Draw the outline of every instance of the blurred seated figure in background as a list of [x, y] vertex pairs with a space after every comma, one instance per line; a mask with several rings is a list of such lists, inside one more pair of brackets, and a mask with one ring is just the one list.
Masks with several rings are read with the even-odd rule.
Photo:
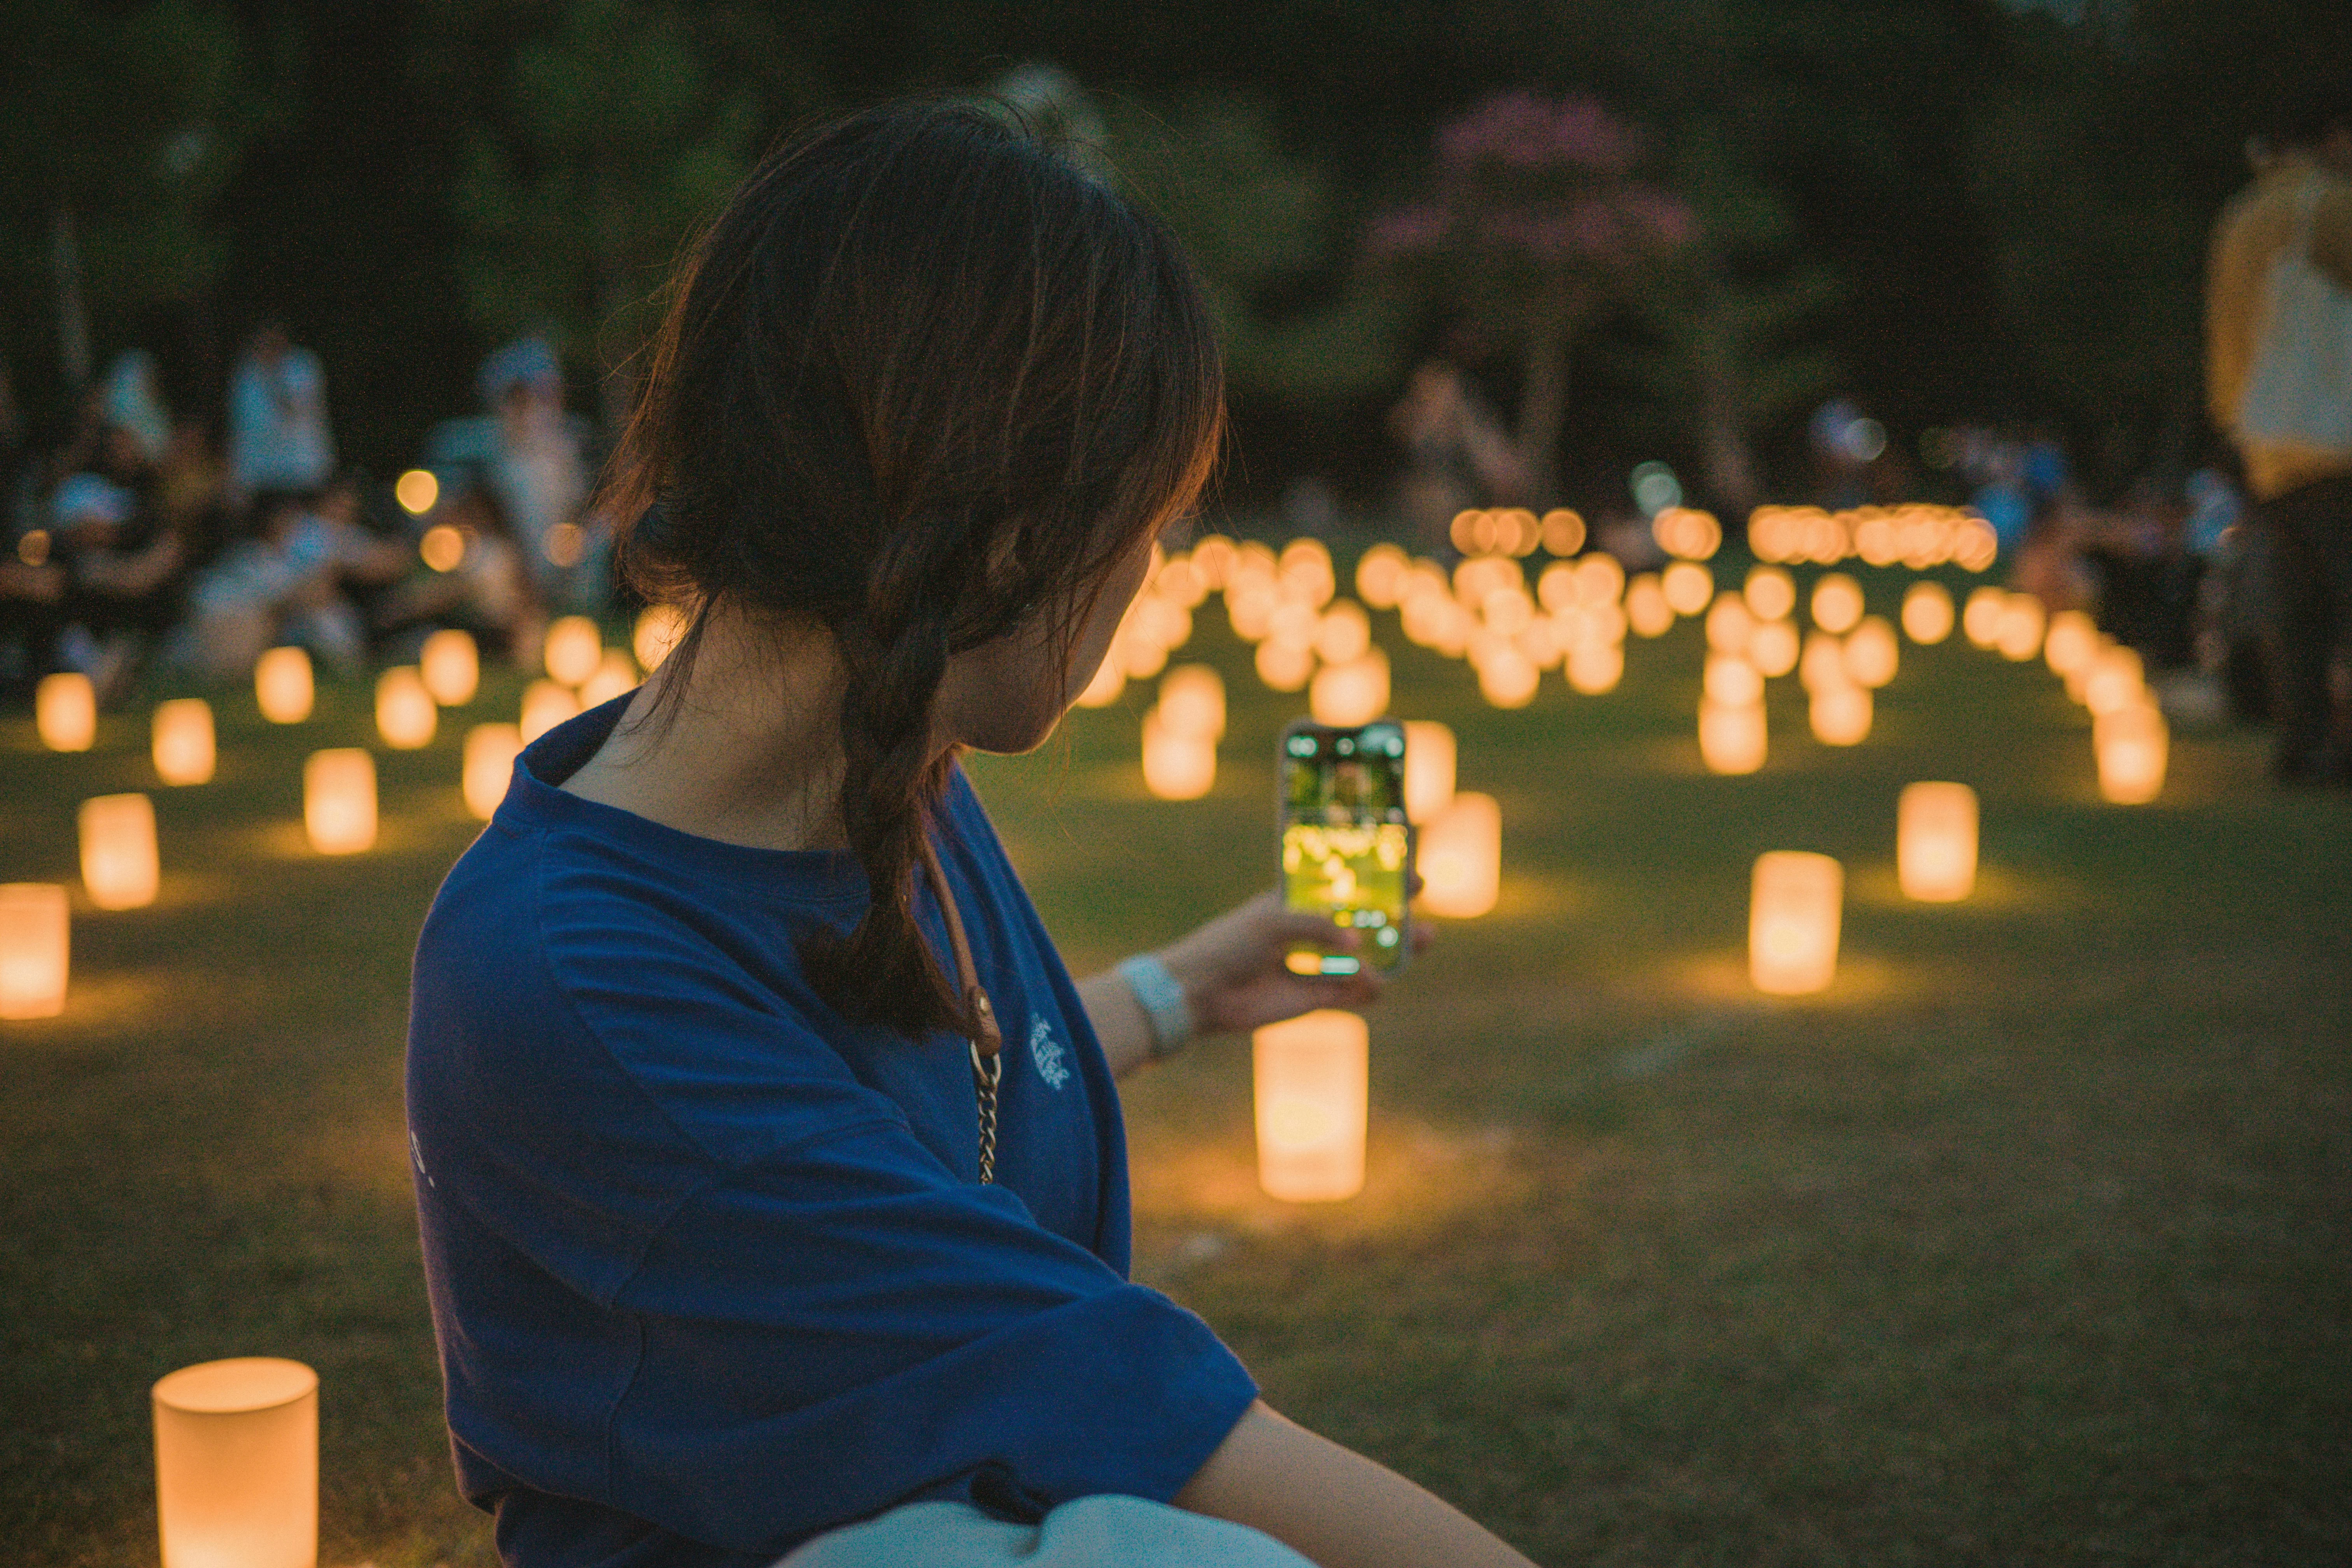
[[255, 500], [249, 529], [199, 576], [190, 595], [191, 615], [180, 657], [211, 679], [226, 683], [241, 679], [264, 649], [283, 642], [302, 646], [341, 675], [358, 671], [368, 651], [363, 617], [344, 590], [345, 580], [387, 583], [404, 568], [407, 552], [395, 543], [370, 536], [331, 499], [341, 486], [329, 489], [329, 510], [322, 515], [300, 491], [269, 491]]
[[59, 485], [50, 502], [51, 528], [47, 558], [63, 570], [66, 585], [54, 654], [59, 666], [89, 674], [102, 702], [120, 693], [135, 672], [140, 654], [150, 641], [162, 639], [177, 617], [184, 552], [178, 533], [159, 521], [143, 496], [150, 476], [139, 437], [121, 426], [108, 426], [102, 437], [100, 470], [74, 473]]
[[446, 542], [455, 557], [431, 558], [425, 571], [414, 571], [377, 597], [372, 628], [380, 635], [431, 625], [457, 627], [470, 632], [487, 653], [502, 654], [520, 668], [536, 668], [547, 615], [510, 521], [497, 492], [479, 483], [451, 485], [429, 517], [428, 537], [446, 528], [450, 531], [427, 546], [436, 553]]
[[329, 422], [322, 369], [315, 353], [290, 344], [284, 328], [273, 321], [257, 330], [232, 375], [228, 399], [229, 486], [232, 506], [243, 507], [267, 490], [310, 491], [329, 482], [335, 467], [334, 446]]

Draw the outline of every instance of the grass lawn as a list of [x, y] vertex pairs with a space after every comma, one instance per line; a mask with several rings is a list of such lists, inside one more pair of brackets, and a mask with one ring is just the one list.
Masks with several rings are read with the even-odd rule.
[[[1276, 1406], [1436, 1488], [1546, 1563], [2339, 1563], [2352, 1559], [2352, 797], [2273, 793], [2252, 733], [2180, 733], [2160, 803], [2114, 808], [2095, 796], [2087, 722], [2046, 672], [1953, 644], [1906, 653], [1865, 746], [1836, 752], [1811, 741], [1794, 680], [1774, 682], [1772, 761], [1752, 778], [1707, 777], [1696, 753], [1698, 627], [1633, 646], [1620, 692], [1580, 699], [1552, 675], [1529, 710], [1486, 710], [1465, 668], [1404, 646], [1384, 616], [1400, 713], [1456, 726], [1463, 783], [1501, 800], [1507, 870], [1496, 912], [1451, 926], [1375, 1013], [1370, 1184], [1349, 1204], [1287, 1208], [1255, 1192], [1246, 1042], [1213, 1041], [1129, 1086], [1139, 1276], [1202, 1311], [1254, 1367]], [[301, 756], [372, 738], [365, 692], [323, 687], [319, 715], [291, 731], [263, 724], [246, 692], [216, 700], [224, 758], [211, 785], [162, 790], [147, 763], [145, 708], [107, 717], [89, 754], [43, 753], [24, 714], [0, 717], [0, 879], [75, 882], [74, 808], [91, 794], [153, 793], [166, 866], [154, 908], [105, 915], [77, 902], [73, 995], [62, 1019], [0, 1025], [0, 1557], [35, 1568], [154, 1561], [147, 1385], [173, 1366], [224, 1354], [289, 1354], [322, 1373], [324, 1564], [487, 1563], [488, 1529], [453, 1493], [413, 1222], [398, 1092], [409, 950], [433, 887], [476, 831], [455, 788], [463, 726], [512, 712], [520, 682], [497, 679], [422, 752], [378, 752], [386, 826], [375, 853], [330, 861], [308, 851], [299, 825]], [[1075, 969], [1164, 941], [1272, 879], [1272, 742], [1302, 702], [1264, 691], [1212, 602], [1191, 648], [1225, 671], [1233, 717], [1212, 796], [1174, 805], [1145, 797], [1135, 752], [1144, 691], [1072, 719], [1037, 757], [975, 760], [971, 769]], [[1823, 849], [1849, 868], [1843, 959], [1826, 995], [1769, 1001], [1745, 981], [1746, 889], [1752, 858], [1771, 847]], [[1893, 877], [1895, 796], [1918, 777], [1968, 781], [1983, 798], [1983, 874], [1965, 905], [1908, 906]], [[1872, 607], [1891, 614], [1902, 580], [1871, 578]]]

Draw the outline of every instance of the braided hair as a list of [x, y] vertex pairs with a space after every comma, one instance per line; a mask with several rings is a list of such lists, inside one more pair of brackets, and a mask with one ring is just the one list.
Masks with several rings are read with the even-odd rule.
[[806, 938], [803, 965], [822, 996], [844, 1014], [909, 1034], [974, 1026], [915, 922], [914, 878], [951, 764], [932, 742], [932, 708], [952, 655], [1043, 626], [1066, 664], [1077, 629], [1115, 566], [1200, 493], [1223, 428], [1222, 370], [1199, 283], [1162, 225], [1020, 131], [971, 108], [905, 103], [871, 110], [800, 137], [761, 162], [683, 259], [642, 392], [606, 480], [606, 514], [633, 520], [621, 539], [622, 570], [647, 599], [687, 606], [692, 618], [671, 658], [686, 675], [714, 609], [730, 605], [829, 633], [841, 666], [842, 828], [868, 880], [870, 904], [854, 931]]

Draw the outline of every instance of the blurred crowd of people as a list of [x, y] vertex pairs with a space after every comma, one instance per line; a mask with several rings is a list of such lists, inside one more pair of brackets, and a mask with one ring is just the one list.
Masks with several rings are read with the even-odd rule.
[[45, 449], [31, 441], [0, 376], [0, 690], [19, 693], [49, 672], [76, 669], [90, 677], [102, 700], [121, 694], [145, 668], [223, 683], [243, 679], [267, 647], [297, 644], [338, 673], [408, 657], [432, 629], [456, 626], [520, 663], [535, 663], [543, 625], [557, 613], [601, 613], [610, 595], [610, 532], [587, 513], [594, 460], [590, 423], [565, 411], [560, 363], [544, 341], [528, 337], [490, 355], [480, 374], [481, 415], [446, 421], [428, 434], [420, 466], [394, 484], [370, 481], [338, 463], [324, 367], [274, 324], [253, 334], [226, 385], [225, 438], [216, 444], [205, 419], [171, 415], [151, 354], [127, 351], [82, 400], [67, 439]]

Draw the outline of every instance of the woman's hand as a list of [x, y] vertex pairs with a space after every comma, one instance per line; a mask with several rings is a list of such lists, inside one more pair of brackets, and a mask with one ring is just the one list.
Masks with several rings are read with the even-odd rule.
[[[1318, 1008], [1361, 1009], [1377, 999], [1384, 985], [1382, 975], [1369, 967], [1347, 976], [1303, 976], [1287, 970], [1284, 961], [1292, 945], [1304, 943], [1343, 953], [1360, 951], [1362, 932], [1335, 926], [1328, 917], [1286, 910], [1279, 894], [1269, 890], [1213, 919], [1158, 953], [1184, 992], [1198, 1033], [1244, 1032]], [[1425, 921], [1411, 923], [1413, 951], [1426, 947], [1433, 933]]]

